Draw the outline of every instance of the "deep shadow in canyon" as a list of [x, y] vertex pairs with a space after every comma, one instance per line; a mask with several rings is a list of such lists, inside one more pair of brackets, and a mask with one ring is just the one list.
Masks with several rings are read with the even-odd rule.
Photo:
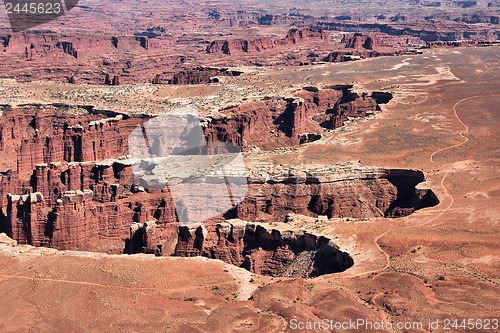
[[236, 219], [216, 224], [215, 231], [207, 230], [206, 226], [199, 224], [179, 227], [178, 232], [179, 236], [174, 255], [187, 257], [200, 256], [221, 260], [246, 269], [254, 273], [274, 276], [311, 278], [322, 275], [344, 271], [353, 265], [354, 261], [347, 253], [340, 251], [333, 241], [323, 236], [319, 236], [299, 230], [292, 230], [287, 224], [263, 224], [243, 221]]

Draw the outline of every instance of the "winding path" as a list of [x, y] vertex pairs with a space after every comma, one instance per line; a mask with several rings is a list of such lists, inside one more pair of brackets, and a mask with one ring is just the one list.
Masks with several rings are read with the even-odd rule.
[[[440, 217], [452, 207], [455, 201], [455, 199], [444, 184], [447, 177], [451, 171], [447, 170], [440, 181], [440, 184], [446, 195], [451, 200], [447, 207], [441, 210], [440, 213], [428, 220], [422, 223], [398, 228], [396, 227], [387, 230], [374, 238], [374, 243], [379, 252], [384, 256], [386, 263], [384, 267], [374, 270], [346, 276], [344, 277], [350, 278], [375, 273], [381, 272], [391, 267], [390, 256], [380, 247], [379, 241], [382, 237], [395, 230], [400, 230], [412, 228], [418, 228], [428, 226], [433, 222]], [[459, 143], [438, 149], [430, 154], [430, 161], [438, 165], [443, 168], [445, 168], [445, 166], [435, 161], [435, 156], [441, 152], [461, 146], [468, 142], [470, 140], [463, 134], [469, 131], [469, 128], [458, 115], [456, 108], [462, 103], [471, 99], [484, 98], [490, 98], [493, 96], [500, 96], [500, 94], [493, 94], [495, 95], [477, 96], [472, 96], [464, 98], [455, 103], [453, 107], [453, 112], [455, 117], [464, 128], [465, 129], [458, 133], [463, 140]]]

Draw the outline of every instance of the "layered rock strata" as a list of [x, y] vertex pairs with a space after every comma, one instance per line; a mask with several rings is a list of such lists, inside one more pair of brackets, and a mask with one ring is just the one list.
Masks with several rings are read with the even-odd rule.
[[312, 40], [324, 40], [328, 39], [328, 36], [324, 30], [307, 28], [299, 29], [294, 28], [289, 30], [285, 38], [278, 40], [267, 37], [248, 39], [214, 40], [207, 48], [206, 52], [210, 54], [216, 53], [220, 53], [228, 55], [232, 55], [240, 53], [246, 53], [259, 52], [274, 48], [280, 45], [298, 44]]
[[91, 106], [81, 107], [74, 107], [49, 105], [45, 106], [27, 105], [13, 108], [9, 107], [4, 109], [0, 121], [0, 149], [2, 153], [14, 156], [9, 162], [17, 161], [17, 165], [4, 166], [4, 169], [14, 169], [21, 177], [32, 173], [36, 164], [65, 161], [72, 162], [98, 161], [126, 155], [128, 151], [127, 139], [132, 129], [142, 120], [111, 112], [102, 112], [95, 110]]
[[424, 21], [406, 22], [402, 21], [390, 22], [359, 22], [348, 20], [341, 20], [329, 22], [325, 21], [319, 21], [313, 27], [326, 30], [336, 30], [344, 32], [372, 32], [383, 33], [395, 36], [410, 36], [417, 37], [426, 42], [443, 41], [470, 40], [495, 40], [499, 39], [500, 33], [497, 29], [492, 29], [491, 26], [475, 25], [469, 25], [458, 22], [434, 21], [432, 19], [429, 21]]
[[417, 190], [416, 186], [424, 181], [423, 172], [415, 170], [333, 166], [329, 168], [309, 170], [292, 170], [288, 169], [260, 170], [251, 172], [248, 180], [249, 188], [248, 197], [226, 215], [250, 221], [284, 221], [285, 216], [290, 213], [297, 213], [305, 215], [325, 215], [329, 218], [336, 217], [354, 217], [358, 218], [406, 216], [419, 209], [436, 205], [439, 201], [430, 189], [421, 188]]
[[[104, 241], [115, 244], [113, 248], [96, 248], [108, 252], [140, 252], [165, 253], [165, 242], [171, 242], [179, 222], [175, 205], [168, 187], [144, 188], [141, 179], [134, 178], [134, 166], [143, 162], [126, 156], [128, 150], [127, 139], [131, 131], [141, 125], [146, 120], [94, 110], [90, 107], [44, 106], [22, 106], [15, 108], [5, 108], [0, 118], [0, 152], [11, 159], [3, 159], [0, 171], [0, 229], [19, 242], [65, 249], [76, 249]], [[249, 221], [272, 222], [283, 221], [288, 213], [298, 213], [311, 216], [318, 215], [365, 218], [382, 216], [391, 217], [405, 216], [420, 208], [435, 205], [438, 201], [432, 190], [414, 187], [425, 179], [420, 171], [365, 168], [357, 165], [337, 166], [323, 169], [296, 170], [277, 167], [252, 170], [246, 178], [248, 193], [225, 213], [221, 213], [215, 200], [212, 205], [202, 205], [209, 227], [230, 218], [238, 218]], [[348, 87], [325, 89], [308, 88], [297, 92], [291, 109], [277, 126], [275, 130], [301, 134], [306, 130], [305, 121], [322, 110], [338, 110], [327, 122], [333, 126], [340, 123], [344, 112], [366, 113], [391, 96], [380, 94], [352, 97]], [[212, 127], [218, 120], [212, 119], [212, 125], [205, 126], [208, 141], [234, 141], [251, 138], [261, 128], [272, 122], [273, 110], [265, 109], [267, 101], [263, 101], [260, 109], [255, 109], [248, 114], [235, 115], [233, 119], [245, 119], [254, 126], [254, 133], [234, 130], [235, 136], [227, 136], [228, 129]], [[217, 195], [208, 189], [197, 193], [187, 192], [183, 198], [183, 205], [199, 205], [201, 196]], [[180, 178], [174, 181], [189, 189], [196, 185], [197, 180]], [[242, 175], [232, 175], [230, 167], [223, 176], [230, 182]], [[303, 138], [314, 139], [309, 131]], [[203, 181], [210, 183], [209, 177], [203, 177]], [[251, 103], [247, 110], [255, 106]]]
[[236, 219], [216, 224], [215, 231], [210, 231], [202, 224], [196, 224], [178, 227], [178, 240], [175, 250], [175, 255], [188, 257], [197, 256], [219, 259], [258, 274], [288, 277], [301, 277], [305, 278], [343, 271], [353, 265], [353, 260], [347, 253], [340, 251], [334, 242], [328, 238], [299, 230], [295, 230], [286, 224], [276, 224], [272, 225], [245, 221]]
[[182, 84], [184, 85], [189, 84], [200, 84], [216, 82], [220, 80], [216, 77], [223, 76], [238, 76], [243, 73], [239, 71], [229, 70], [226, 68], [222, 68], [196, 67], [196, 68], [181, 70], [174, 74], [168, 73], [158, 74], [152, 79], [151, 83], [156, 84], [173, 84], [177, 85]]
[[360, 33], [356, 33], [350, 37], [346, 35], [342, 38], [341, 42], [346, 44], [345, 48], [354, 48], [356, 49], [363, 48], [367, 50], [373, 50], [381, 48], [386, 47], [385, 43], [375, 36], [365, 35]]
[[[155, 222], [155, 231], [150, 237], [155, 243], [138, 239], [138, 244], [131, 243], [129, 248], [154, 253], [162, 242], [169, 239], [178, 224], [176, 209], [168, 188], [144, 190], [136, 184], [132, 174], [135, 161], [125, 160], [98, 162], [81, 162], [38, 164], [33, 175], [31, 184], [6, 191], [20, 194], [7, 193], [0, 218], [2, 229], [19, 242], [68, 249], [79, 248], [89, 241], [103, 239], [113, 240], [122, 244], [128, 239], [132, 240], [128, 227], [133, 223]], [[325, 215], [329, 217], [352, 217], [365, 218], [382, 216], [391, 217], [405, 216], [418, 209], [435, 205], [439, 201], [430, 189], [414, 189], [423, 179], [422, 172], [406, 170], [368, 169], [363, 168], [343, 170], [339, 167], [323, 170], [310, 170], [306, 173], [294, 173], [289, 170], [277, 175], [250, 175], [248, 179], [248, 194], [245, 199], [222, 216], [215, 207], [204, 207], [207, 211], [211, 211], [212, 221], [221, 221], [228, 218], [238, 218], [253, 221], [269, 222], [282, 221], [288, 213], [298, 213], [306, 215]], [[183, 200], [184, 205], [196, 204], [200, 199], [200, 193], [187, 193]], [[187, 180], [192, 187], [193, 180]], [[230, 171], [226, 176], [231, 177]]]
[[354, 92], [352, 85], [339, 85], [321, 88], [313, 87], [307, 87], [294, 93], [291, 98], [265, 98], [260, 101], [234, 106], [220, 110], [220, 115], [213, 117], [203, 117], [205, 134], [210, 141], [232, 142], [244, 148], [249, 144], [266, 150], [284, 146], [289, 146], [301, 143], [301, 135], [310, 132], [316, 132], [319, 128], [334, 129], [343, 126], [350, 116], [354, 118], [366, 116], [380, 109], [380, 104], [385, 104], [393, 97], [387, 93], [372, 92], [370, 96], [367, 92]]
[[[272, 63], [280, 62], [295, 65], [306, 61], [308, 52], [304, 49], [300, 54], [301, 61], [289, 58], [284, 53], [288, 45], [304, 45], [329, 43], [327, 34], [321, 29], [302, 28], [298, 29], [293, 28], [282, 38], [260, 37], [247, 37], [225, 40], [206, 40], [202, 38], [184, 35], [179, 37], [174, 34], [157, 35], [146, 33], [146, 36], [111, 36], [79, 34], [62, 35], [47, 33], [0, 34], [0, 78], [13, 78], [19, 81], [45, 80], [78, 84], [98, 84], [113, 85], [137, 83], [176, 84], [189, 84], [208, 83], [212, 77], [226, 75], [236, 75], [236, 71], [223, 70], [225, 67], [246, 64], [255, 64], [261, 61]], [[256, 54], [266, 50], [274, 50], [264, 57], [252, 58]], [[227, 55], [236, 55], [236, 60], [224, 61]], [[222, 68], [214, 70], [211, 66], [215, 64]]]
[[[307, 216], [324, 216], [328, 218], [348, 217], [361, 218], [406, 216], [419, 209], [436, 205], [439, 201], [431, 189], [421, 184], [425, 178], [420, 171], [396, 169], [368, 168], [338, 165], [328, 168], [303, 171], [287, 169], [254, 169], [248, 176], [248, 194], [240, 203], [223, 215], [213, 213], [213, 218], [205, 221], [205, 227], [208, 232], [215, 232], [217, 223], [230, 219], [238, 219], [265, 223], [286, 221], [288, 214], [299, 214]], [[154, 231], [159, 230], [157, 225], [151, 230], [152, 222], [147, 225], [135, 225], [131, 237], [134, 242], [130, 247], [148, 252], [162, 252], [157, 249], [164, 247]], [[199, 193], [187, 193], [183, 198], [184, 205], [196, 205], [200, 200]], [[190, 251], [176, 252], [180, 255], [189, 255]], [[231, 171], [227, 170], [227, 176], [231, 178]], [[206, 207], [207, 210], [217, 211], [211, 207]], [[194, 185], [192, 179], [189, 184]]]

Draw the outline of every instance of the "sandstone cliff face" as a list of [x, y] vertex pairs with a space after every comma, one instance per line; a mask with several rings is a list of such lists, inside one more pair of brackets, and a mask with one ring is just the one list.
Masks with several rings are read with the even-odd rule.
[[341, 41], [341, 42], [346, 44], [345, 47], [348, 48], [360, 49], [362, 48], [368, 50], [373, 50], [388, 46], [375, 36], [366, 35], [359, 33], [355, 33], [353, 36], [349, 37], [345, 34]]
[[[256, 170], [248, 179], [248, 196], [233, 209], [222, 215], [217, 216], [203, 223], [179, 227], [175, 254], [182, 256], [197, 256], [202, 255], [223, 260], [258, 273], [273, 274], [284, 271], [296, 259], [299, 252], [306, 251], [303, 247], [296, 248], [294, 244], [284, 242], [276, 237], [274, 230], [271, 238], [255, 236], [255, 231], [245, 234], [246, 229], [239, 224], [228, 225], [223, 222], [232, 219], [261, 222], [263, 226], [277, 222], [286, 222], [291, 214], [299, 214], [303, 216], [322, 216], [326, 218], [351, 217], [360, 218], [405, 216], [418, 209], [436, 205], [439, 201], [430, 189], [415, 188], [423, 179], [423, 175], [420, 171], [406, 170], [392, 170], [376, 168], [360, 168], [356, 169], [335, 167], [296, 173], [288, 171], [268, 173], [263, 170]], [[165, 239], [156, 234], [163, 228], [153, 221], [142, 224], [134, 225], [131, 229], [130, 248], [140, 252], [160, 253]], [[302, 254], [298, 260], [311, 263], [312, 256], [316, 255], [312, 248], [307, 248], [308, 253]]]
[[228, 40], [217, 40], [212, 42], [207, 48], [207, 53], [221, 53], [229, 55], [241, 52], [247, 53], [258, 52], [275, 47], [275, 43], [270, 37], [266, 37], [247, 40], [240, 39]]
[[232, 55], [240, 53], [247, 53], [262, 52], [260, 51], [271, 49], [279, 45], [298, 44], [312, 40], [326, 40], [328, 37], [324, 30], [320, 29], [302, 28], [304, 29], [290, 29], [287, 34], [286, 37], [280, 40], [275, 40], [268, 37], [256, 38], [246, 40], [242, 39], [224, 40], [215, 40], [207, 47], [206, 52], [211, 54], [216, 53], [220, 53], [228, 55]]
[[128, 228], [132, 221], [141, 222], [156, 217], [161, 225], [176, 220], [175, 213], [165, 201], [171, 202], [168, 191], [151, 194], [142, 192], [134, 194], [131, 164], [116, 160], [108, 162], [128, 153], [127, 139], [130, 132], [144, 120], [131, 118], [126, 119], [121, 115], [109, 117], [80, 108], [72, 109], [51, 106], [43, 107], [26, 107], [5, 109], [0, 119], [0, 152], [11, 155], [16, 164], [2, 165], [0, 177], [0, 228], [22, 243], [51, 246], [63, 249], [76, 249], [93, 239], [115, 239], [122, 244], [129, 235]]
[[121, 244], [120, 253], [129, 235], [129, 227], [133, 222], [141, 223], [154, 219], [162, 229], [158, 235], [172, 235], [174, 228], [173, 224], [177, 221], [170, 194], [167, 189], [150, 193], [135, 190], [131, 165], [120, 160], [112, 163], [82, 162], [53, 162], [49, 164], [37, 164], [29, 186], [25, 186], [19, 193], [29, 192], [23, 195], [6, 194], [7, 202], [1, 209], [6, 212], [1, 224], [4, 231], [12, 235], [18, 242], [41, 246], [49, 246], [61, 249], [77, 249], [90, 241], [107, 240], [115, 240], [117, 244]]
[[[253, 64], [265, 65], [278, 63], [292, 65], [310, 63], [308, 45], [313, 48], [330, 49], [325, 44], [336, 46], [336, 42], [328, 39], [326, 32], [320, 29], [303, 28], [291, 30], [282, 38], [243, 35], [232, 39], [221, 39], [208, 42], [203, 38], [184, 34], [168, 33], [161, 27], [153, 27], [136, 36], [104, 36], [96, 34], [75, 34], [61, 35], [50, 33], [0, 34], [0, 73], [2, 78], [12, 78], [22, 82], [41, 80], [81, 84], [108, 84], [112, 85], [149, 82], [158, 83], [192, 84], [210, 82], [208, 76], [185, 65], [195, 64], [207, 67], [215, 65], [222, 67]], [[287, 45], [301, 45], [299, 53], [290, 57]], [[236, 24], [237, 19], [230, 18], [227, 23]]]
[[351, 169], [343, 170], [336, 167], [330, 169], [316, 170], [317, 175], [287, 173], [250, 177], [248, 197], [231, 211], [227, 213], [227, 216], [250, 221], [257, 221], [268, 222], [275, 221], [282, 222], [287, 214], [292, 213], [307, 215], [325, 215], [329, 218], [342, 217], [366, 218], [373, 217], [396, 217], [408, 215], [418, 209], [435, 205], [439, 202], [432, 191], [420, 192], [414, 187], [425, 179], [420, 171], [405, 170], [371, 169]]
[[307, 87], [295, 93], [293, 98], [269, 99], [231, 107], [221, 110], [222, 116], [215, 118], [206, 118], [205, 126], [205, 134], [210, 141], [232, 142], [245, 148], [246, 144], [254, 145], [266, 150], [284, 146], [300, 144], [300, 135], [307, 132], [311, 132], [317, 129], [312, 125], [315, 121], [321, 126], [327, 129], [334, 129], [342, 126], [349, 117], [363, 117], [379, 109], [379, 104], [387, 103], [390, 99], [390, 95], [383, 98], [376, 98], [381, 95], [375, 92], [371, 96], [366, 93], [359, 94], [352, 91], [350, 85], [340, 85], [319, 89], [315, 87]]
[[205, 256], [209, 258], [219, 259], [258, 274], [289, 277], [312, 277], [342, 271], [353, 265], [353, 259], [346, 253], [341, 251], [330, 239], [298, 230], [294, 230], [285, 224], [276, 225], [272, 227], [270, 225], [244, 221], [236, 219], [217, 224], [214, 231], [209, 231], [202, 224], [198, 225], [182, 226], [178, 227], [178, 240], [175, 251], [175, 255], [182, 256]]
[[[215, 8], [207, 9], [205, 17], [189, 17], [159, 10], [156, 14], [148, 12], [144, 17], [145, 21], [134, 30], [134, 36], [120, 36], [128, 29], [126, 24], [117, 30], [106, 22], [88, 26], [89, 30], [80, 31], [78, 26], [65, 25], [59, 34], [39, 30], [35, 33], [10, 34], [6, 33], [0, 35], [0, 73], [3, 78], [13, 78], [20, 81], [45, 80], [60, 82], [99, 84], [104, 82], [106, 73], [110, 74], [110, 83], [115, 75], [121, 84], [152, 82], [158, 73], [161, 80], [172, 79], [162, 76], [166, 72], [172, 74], [187, 63], [206, 66], [265, 65], [300, 65], [317, 63], [332, 53], [329, 61], [346, 61], [358, 56], [364, 57], [394, 54], [407, 47], [416, 48], [424, 42], [466, 40], [498, 40], [500, 35], [498, 27], [499, 19], [497, 5], [492, 1], [493, 9], [464, 12], [445, 10], [439, 12], [415, 11], [400, 13], [389, 12], [375, 17], [364, 14], [347, 14], [334, 17], [317, 17], [292, 13], [285, 14]], [[301, 27], [292, 29], [282, 37], [264, 37], [255, 32], [259, 25], [271, 25], [280, 24], [287, 27]], [[334, 38], [328, 38], [327, 29], [345, 32], [362, 32], [370, 37], [356, 37], [349, 42], [349, 49]], [[219, 37], [215, 40], [206, 40], [203, 36], [216, 36], [227, 27], [251, 27], [251, 29], [236, 29], [232, 38]], [[204, 26], [205, 34], [186, 34], [186, 26]], [[393, 48], [383, 51], [377, 50], [379, 43], [376, 36], [382, 36], [383, 41]], [[169, 28], [152, 23], [159, 20], [172, 24]], [[102, 36], [102, 24], [106, 25], [109, 35]], [[157, 16], [158, 20], [154, 19], [149, 15]], [[84, 19], [94, 19], [90, 16]]]
[[[0, 151], [18, 162], [2, 165], [0, 171], [0, 229], [19, 242], [65, 249], [76, 249], [105, 240], [115, 243], [115, 248], [92, 248], [110, 252], [139, 252], [166, 253], [161, 249], [175, 234], [179, 221], [169, 188], [146, 189], [136, 182], [133, 175], [133, 165], [138, 161], [127, 158], [129, 133], [145, 120], [95, 111], [91, 108], [75, 108], [48, 106], [23, 106], [15, 108], [6, 108], [0, 117]], [[215, 223], [231, 218], [265, 222], [283, 221], [288, 213], [342, 217], [406, 216], [417, 209], [434, 205], [439, 201], [431, 191], [414, 187], [424, 179], [421, 172], [405, 170], [367, 169], [350, 169], [349, 173], [338, 166], [323, 170], [294, 171], [277, 169], [271, 173], [260, 170], [248, 177], [248, 196], [223, 215], [210, 205], [203, 209], [215, 212], [207, 223], [208, 230], [214, 231]], [[299, 140], [298, 134], [306, 128], [304, 121], [324, 110], [331, 115], [363, 114], [390, 97], [383, 94], [362, 97], [351, 92], [348, 86], [325, 89], [307, 88], [298, 92], [294, 98], [270, 100], [230, 109], [224, 117], [204, 121], [208, 141], [227, 141], [244, 144], [244, 140], [255, 141], [264, 126], [275, 126], [277, 132], [286, 133]], [[277, 258], [288, 253], [285, 246], [276, 247]], [[254, 256], [269, 256], [256, 250]], [[259, 271], [253, 265], [248, 260], [249, 269]], [[330, 121], [335, 126], [341, 122]]]
[[54, 57], [58, 54], [64, 53], [76, 58], [80, 55], [88, 56], [95, 52], [111, 51], [113, 48], [125, 51], [140, 47], [146, 49], [150, 46], [148, 37], [126, 37], [122, 36], [118, 37], [96, 36], [64, 36], [62, 39], [60, 35], [54, 34], [15, 34], [0, 36], [0, 46], [3, 46], [3, 51], [10, 53], [24, 53], [27, 46], [32, 57]]
[[377, 22], [373, 23], [369, 22], [336, 21], [330, 22], [319, 22], [313, 27], [328, 30], [348, 31], [381, 32], [389, 35], [398, 36], [403, 36], [407, 35], [417, 37], [426, 42], [442, 41], [471, 40], [496, 40], [500, 34], [500, 31], [483, 26], [475, 25], [467, 25], [462, 23], [452, 22], [442, 22], [430, 20], [431, 21], [399, 22]]
[[4, 110], [3, 114], [0, 118], [0, 149], [5, 153], [11, 154], [17, 157], [17, 173], [22, 177], [31, 174], [35, 168], [35, 164], [66, 161], [67, 162], [79, 162], [103, 160], [109, 158], [117, 158], [128, 153], [128, 148], [126, 144], [129, 133], [141, 120], [132, 118], [126, 119], [120, 114], [113, 117], [107, 117], [101, 114], [93, 114], [84, 108], [76, 108], [72, 110], [68, 108], [51, 106], [43, 107], [26, 106], [21, 108], [12, 108]]
[[157, 84], [184, 84], [182, 85], [191, 84], [201, 84], [206, 83], [217, 82], [217, 76], [238, 76], [242, 74], [242, 72], [230, 70], [226, 68], [218, 69], [220, 68], [200, 67], [190, 69], [182, 70], [172, 75], [167, 73], [161, 74], [157, 74], [150, 83]]
[[317, 40], [319, 39], [324, 40], [328, 39], [328, 34], [322, 29], [315, 29], [309, 28], [295, 29], [295, 28], [289, 30], [285, 38], [280, 42], [283, 44], [298, 44], [304, 41], [313, 40]]
[[[7, 193], [7, 203], [2, 209], [2, 229], [19, 242], [65, 249], [76, 249], [90, 242], [102, 239], [113, 240], [123, 245], [127, 242], [126, 251], [160, 253], [163, 242], [168, 241], [174, 233], [178, 222], [173, 201], [167, 188], [160, 190], [138, 190], [131, 176], [131, 161], [118, 160], [111, 163], [80, 162], [43, 164], [36, 167], [31, 187], [26, 188], [27, 194], [15, 195]], [[378, 216], [396, 217], [410, 214], [417, 209], [434, 205], [439, 201], [430, 190], [416, 190], [415, 185], [422, 181], [423, 175], [419, 172], [403, 170], [367, 169], [351, 170], [347, 174], [333, 168], [328, 170], [316, 171], [319, 175], [313, 176], [287, 174], [251, 176], [249, 180], [248, 196], [232, 210], [223, 215], [215, 216], [213, 221], [220, 221], [226, 218], [237, 217], [245, 220], [267, 222], [283, 221], [288, 213], [297, 213], [305, 215], [325, 215], [329, 217], [355, 217], [364, 218]], [[141, 224], [141, 234], [130, 233], [129, 229], [134, 223]], [[143, 230], [146, 221], [150, 227]]]
[[[69, 35], [48, 34], [27, 34], [0, 35], [0, 58], [2, 62], [0, 69], [3, 77], [15, 78], [20, 81], [45, 80], [74, 83], [109, 84], [116, 85], [120, 83], [147, 82], [157, 70], [158, 62], [167, 65], [177, 64], [177, 61], [162, 54], [161, 45], [157, 40], [152, 41], [144, 36], [127, 36]], [[104, 73], [108, 73], [109, 77], [107, 81]], [[12, 62], [19, 57], [20, 61]]]

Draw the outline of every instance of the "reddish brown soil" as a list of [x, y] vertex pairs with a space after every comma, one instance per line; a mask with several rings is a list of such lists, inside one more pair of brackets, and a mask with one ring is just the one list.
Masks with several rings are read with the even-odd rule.
[[[327, 275], [311, 280], [283, 279], [255, 276], [241, 275], [234, 280], [229, 275], [235, 270], [218, 262], [167, 258], [148, 260], [116, 257], [110, 258], [90, 258], [49, 254], [31, 257], [21, 249], [13, 248], [2, 256], [4, 301], [9, 324], [4, 330], [17, 331], [32, 327], [39, 331], [87, 331], [90, 326], [118, 332], [124, 324], [130, 332], [140, 330], [145, 321], [159, 329], [175, 331], [229, 331], [237, 327], [239, 331], [287, 331], [287, 319], [319, 320], [324, 319], [343, 320], [358, 318], [399, 322], [475, 318], [481, 319], [498, 317], [498, 236], [498, 164], [496, 132], [498, 121], [495, 103], [499, 89], [496, 84], [499, 74], [496, 48], [479, 50], [463, 48], [449, 51], [439, 50], [419, 56], [368, 60], [351, 67], [349, 76], [372, 89], [391, 87], [395, 97], [376, 118], [348, 124], [344, 130], [296, 149], [247, 156], [248, 164], [284, 163], [325, 164], [325, 160], [346, 161], [357, 157], [366, 165], [421, 168], [427, 176], [427, 182], [441, 200], [438, 206], [422, 210], [402, 219], [334, 220], [312, 224], [296, 221], [297, 226], [305, 230], [312, 229], [336, 240], [341, 249], [347, 250], [354, 260], [354, 266], [342, 273]], [[162, 261], [168, 262], [167, 269], [176, 274], [162, 272]], [[371, 66], [387, 69], [372, 75]], [[76, 313], [87, 320], [74, 321]], [[113, 286], [133, 286], [133, 290]]]
[[[492, 41], [498, 38], [498, 1], [474, 3], [441, 1], [439, 14], [429, 1], [415, 6], [391, 0], [386, 6], [328, 1], [311, 7], [310, 2], [274, 3], [272, 10], [259, 3], [238, 4], [246, 9], [235, 12], [236, 4], [161, 2], [153, 12], [143, 2], [91, 3], [73, 10], [62, 20], [54, 21], [32, 33], [11, 37], [4, 17], [0, 23], [1, 77], [25, 81], [0, 80], [0, 103], [13, 105], [19, 132], [2, 134], [0, 159], [2, 184], [0, 220], [6, 223], [9, 203], [19, 199], [20, 214], [11, 212], [20, 242], [120, 253], [124, 239], [131, 236], [126, 228], [133, 220], [147, 226], [150, 219], [175, 220], [173, 209], [166, 209], [167, 192], [138, 193], [118, 199], [110, 187], [129, 173], [126, 167], [115, 172], [108, 164], [93, 161], [124, 154], [118, 141], [126, 137], [125, 130], [139, 124], [138, 113], [151, 115], [194, 102], [208, 116], [245, 109], [244, 105], [269, 101], [302, 98], [314, 116], [317, 111], [301, 88], [353, 84], [356, 91], [389, 92], [395, 97], [378, 112], [340, 121], [346, 126], [324, 129], [309, 121], [293, 136], [281, 135], [263, 151], [249, 145], [244, 159], [248, 170], [304, 170], [360, 164], [386, 170], [420, 170], [427, 181], [418, 190], [435, 192], [440, 204], [411, 212], [395, 219], [380, 213], [389, 203], [380, 193], [395, 195], [396, 189], [383, 179], [372, 179], [375, 193], [368, 197], [318, 200], [313, 212], [304, 209], [303, 198], [264, 198], [273, 204], [266, 207], [260, 197], [243, 206], [242, 216], [265, 220], [284, 220], [280, 208], [297, 213], [286, 220], [288, 228], [322, 236], [350, 256], [355, 264], [347, 270], [310, 279], [258, 275], [218, 260], [201, 258], [157, 257], [150, 255], [108, 255], [96, 252], [66, 251], [19, 245], [0, 234], [1, 332], [133, 332], [154, 331], [177, 332], [347, 332], [374, 331], [367, 329], [292, 330], [290, 320], [308, 322], [362, 320], [374, 322], [423, 322], [422, 328], [389, 329], [385, 332], [430, 332], [427, 322], [439, 320], [439, 327], [431, 332], [444, 332], [444, 320], [499, 319], [500, 271], [499, 227], [500, 215], [499, 139], [500, 49]], [[238, 264], [249, 238], [234, 243], [234, 233], [217, 233], [212, 223], [206, 250], [221, 251], [211, 257]], [[52, 122], [41, 117], [32, 124], [25, 103], [93, 105], [110, 113], [83, 114], [76, 106], [63, 111], [63, 120], [51, 114]], [[290, 244], [281, 239], [281, 246], [256, 249], [249, 257], [272, 273], [279, 271]], [[88, 179], [96, 180], [92, 207], [87, 205], [88, 192], [67, 192], [61, 204], [52, 189], [62, 192], [85, 189]], [[251, 144], [263, 146], [271, 141], [278, 128], [258, 129]], [[55, 243], [49, 244], [50, 228], [43, 228], [54, 204], [58, 219], [70, 223], [54, 225]], [[179, 244], [179, 252], [196, 252], [191, 240]], [[79, 142], [80, 121], [85, 124], [84, 132], [96, 139]], [[127, 116], [120, 120], [123, 127], [101, 120], [121, 114]], [[177, 229], [172, 226], [157, 237], [175, 238]], [[113, 136], [90, 126], [91, 121], [108, 127]], [[144, 84], [158, 79], [161, 84], [175, 79], [184, 85]], [[2, 121], [10, 116], [10, 107], [0, 106]], [[225, 67], [243, 73], [238, 76], [221, 74]], [[78, 145], [86, 146], [85, 154], [74, 153]], [[66, 125], [65, 131], [52, 128], [46, 124]], [[162, 245], [173, 253], [175, 241]], [[131, 12], [138, 13], [142, 20], [130, 20]], [[91, 143], [103, 141], [102, 149], [95, 149]], [[65, 83], [33, 82], [35, 78]], [[402, 56], [378, 57], [386, 52]], [[65, 163], [51, 165], [51, 157]], [[428, 42], [427, 49], [411, 50]], [[299, 134], [308, 134], [300, 146]], [[486, 329], [458, 330], [478, 333]], [[326, 201], [339, 204], [322, 207]], [[346, 210], [353, 214], [331, 214]], [[472, 38], [475, 42], [455, 42]]]

